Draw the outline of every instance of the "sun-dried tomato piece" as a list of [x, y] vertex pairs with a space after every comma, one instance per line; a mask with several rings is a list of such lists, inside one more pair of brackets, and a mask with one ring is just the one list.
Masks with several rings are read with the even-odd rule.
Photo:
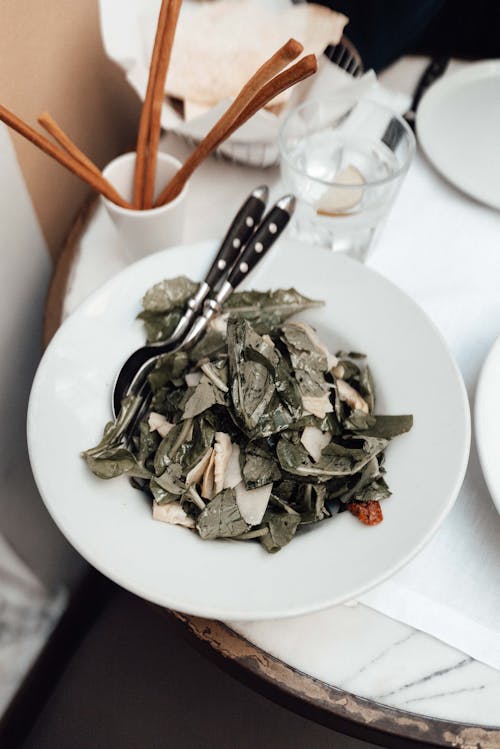
[[363, 523], [370, 526], [378, 524], [383, 520], [383, 516], [379, 501], [373, 500], [365, 502], [359, 502], [355, 501], [347, 503], [347, 509]]

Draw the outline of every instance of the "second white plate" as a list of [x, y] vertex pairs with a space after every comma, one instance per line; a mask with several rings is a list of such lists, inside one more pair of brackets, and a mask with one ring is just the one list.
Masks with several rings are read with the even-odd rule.
[[493, 345], [483, 365], [478, 382], [475, 401], [474, 418], [476, 440], [479, 458], [484, 477], [493, 501], [500, 514], [500, 391], [499, 387], [500, 377], [500, 336]]
[[419, 141], [426, 155], [442, 175], [458, 188], [478, 200], [500, 210], [500, 61], [486, 61], [473, 64], [441, 79], [430, 88], [423, 98], [418, 108], [416, 124]]

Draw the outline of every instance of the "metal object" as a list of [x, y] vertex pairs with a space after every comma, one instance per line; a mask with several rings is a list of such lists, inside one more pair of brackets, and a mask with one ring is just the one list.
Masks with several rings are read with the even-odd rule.
[[115, 381], [112, 397], [112, 406], [115, 419], [119, 413], [122, 401], [130, 386], [131, 381], [139, 369], [151, 358], [172, 350], [183, 338], [201, 309], [206, 298], [223, 280], [259, 224], [265, 209], [269, 193], [267, 186], [259, 186], [249, 196], [240, 208], [232, 222], [221, 244], [217, 254], [209, 270], [194, 297], [188, 301], [186, 311], [168, 340], [144, 346], [134, 352], [123, 365]]
[[[121, 436], [127, 441], [132, 434], [137, 424], [146, 412], [151, 399], [151, 392], [148, 385], [147, 376], [157, 360], [163, 353], [189, 349], [200, 339], [211, 319], [222, 311], [223, 304], [244, 279], [269, 251], [284, 230], [294, 212], [296, 202], [294, 195], [287, 195], [278, 200], [266, 215], [232, 266], [218, 289], [213, 296], [205, 300], [202, 315], [196, 318], [190, 330], [176, 346], [169, 345], [166, 352], [161, 344], [154, 346], [147, 346], [135, 352], [126, 362], [128, 383], [123, 395], [136, 395], [136, 410]], [[115, 391], [113, 397], [113, 407], [115, 404]]]
[[[280, 160], [278, 147], [275, 141], [243, 141], [230, 138], [222, 143], [214, 153], [214, 157], [223, 161], [262, 168], [269, 168], [278, 165]], [[328, 45], [324, 53], [334, 64], [357, 78], [364, 74], [364, 67], [360, 56], [356, 48], [346, 36], [343, 36], [337, 45]], [[190, 145], [195, 146], [199, 143], [199, 139], [184, 132], [177, 133]]]
[[325, 56], [332, 62], [340, 68], [355, 78], [359, 78], [364, 72], [363, 64], [360, 56], [357, 50], [347, 37], [343, 36], [337, 45], [328, 45], [324, 52]]
[[424, 70], [417, 83], [409, 110], [405, 113], [404, 117], [410, 126], [414, 129], [416, 114], [419, 103], [429, 87], [441, 77], [446, 72], [450, 59], [446, 57], [438, 57], [431, 60]]
[[[438, 57], [431, 60], [424, 70], [416, 85], [409, 110], [402, 116], [414, 131], [417, 108], [424, 94], [430, 86], [444, 74], [448, 66], [450, 58], [444, 57]], [[361, 58], [355, 47], [346, 37], [342, 37], [338, 45], [329, 45], [324, 54], [335, 64], [354, 78], [358, 78], [363, 74], [364, 70]], [[389, 123], [381, 140], [392, 150], [395, 149], [402, 135], [401, 127], [395, 117]]]
[[[415, 127], [416, 115], [417, 109], [421, 99], [429, 87], [444, 74], [449, 63], [449, 58], [434, 58], [425, 68], [416, 85], [410, 107], [403, 117], [414, 132]], [[396, 118], [392, 118], [389, 123], [381, 140], [394, 152], [402, 136], [403, 131]]]
[[203, 315], [196, 320], [183, 342], [182, 347], [191, 347], [199, 340], [211, 319], [221, 313], [223, 305], [228, 298], [244, 279], [269, 251], [288, 223], [295, 209], [296, 200], [293, 195], [286, 195], [277, 202], [266, 215], [261, 224], [239, 257], [214, 298], [207, 299], [204, 306]]

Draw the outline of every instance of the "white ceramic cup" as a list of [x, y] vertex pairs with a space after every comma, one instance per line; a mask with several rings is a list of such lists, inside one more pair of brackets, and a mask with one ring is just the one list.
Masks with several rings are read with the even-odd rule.
[[[116, 228], [128, 259], [132, 262], [159, 250], [182, 243], [184, 230], [186, 199], [188, 188], [187, 183], [179, 196], [172, 201], [160, 207], [144, 210], [134, 210], [121, 207], [101, 196], [101, 200]], [[109, 163], [102, 172], [104, 176], [126, 200], [132, 201], [135, 163], [135, 151], [121, 155]], [[154, 195], [157, 196], [181, 166], [181, 162], [172, 156], [159, 151], [158, 155]]]

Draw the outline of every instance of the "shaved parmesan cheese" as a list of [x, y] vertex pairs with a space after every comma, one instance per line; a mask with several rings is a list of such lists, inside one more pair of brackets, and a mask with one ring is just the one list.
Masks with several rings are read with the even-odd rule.
[[341, 379], [337, 379], [338, 394], [341, 401], [347, 402], [352, 409], [362, 411], [365, 413], [369, 413], [369, 408], [366, 402], [358, 392], [345, 381]]
[[305, 411], [319, 418], [324, 418], [326, 414], [333, 411], [333, 406], [330, 401], [328, 392], [321, 396], [302, 396], [302, 403]]
[[262, 340], [266, 342], [271, 348], [275, 348], [275, 344], [274, 343], [268, 334], [263, 334], [262, 336]]
[[272, 483], [252, 490], [246, 489], [244, 483], [242, 482], [235, 487], [236, 501], [242, 518], [250, 525], [258, 525], [262, 520], [268, 504], [272, 489]]
[[215, 450], [212, 450], [210, 458], [204, 472], [201, 490], [201, 495], [204, 499], [211, 500], [214, 495], [214, 476], [215, 454]]
[[330, 443], [332, 434], [328, 431], [323, 433], [317, 426], [306, 426], [302, 433], [301, 442], [311, 457], [316, 462], [320, 459], [322, 450]]
[[216, 369], [208, 362], [201, 365], [201, 369], [211, 382], [220, 390], [225, 393], [229, 392], [228, 391], [228, 387], [220, 377], [218, 374]]
[[188, 387], [196, 387], [200, 382], [202, 376], [202, 372], [192, 372], [185, 375], [185, 380]]
[[231, 456], [227, 468], [224, 475], [223, 488], [235, 488], [242, 480], [242, 476], [240, 466], [240, 449], [238, 444], [234, 443], [233, 442]]
[[210, 447], [203, 456], [197, 464], [189, 471], [186, 477], [186, 483], [188, 486], [194, 484], [198, 484], [201, 480], [210, 460], [211, 456], [212, 456], [213, 448]]
[[327, 350], [326, 351], [327, 363], [328, 371], [330, 371], [338, 365], [338, 358]]
[[224, 476], [230, 460], [232, 452], [232, 443], [229, 435], [223, 432], [216, 432], [215, 436], [214, 455], [215, 453], [214, 470], [214, 495], [217, 495], [223, 488], [224, 480]]
[[167, 421], [167, 419], [163, 415], [153, 411], [148, 415], [148, 421], [150, 432], [157, 431], [163, 439], [170, 431], [174, 425]]
[[227, 323], [229, 315], [226, 313], [216, 317], [211, 321], [210, 326], [212, 330], [221, 334], [225, 337], [227, 336]]
[[330, 353], [324, 343], [320, 340], [316, 331], [309, 324], [302, 322], [287, 323], [296, 327], [304, 331], [310, 340], [314, 347], [326, 357], [328, 372], [340, 362], [337, 357]]
[[179, 525], [190, 528], [195, 528], [195, 523], [194, 519], [187, 515], [181, 506], [179, 502], [175, 501], [159, 505], [156, 501], [153, 501], [153, 519], [173, 525]]

